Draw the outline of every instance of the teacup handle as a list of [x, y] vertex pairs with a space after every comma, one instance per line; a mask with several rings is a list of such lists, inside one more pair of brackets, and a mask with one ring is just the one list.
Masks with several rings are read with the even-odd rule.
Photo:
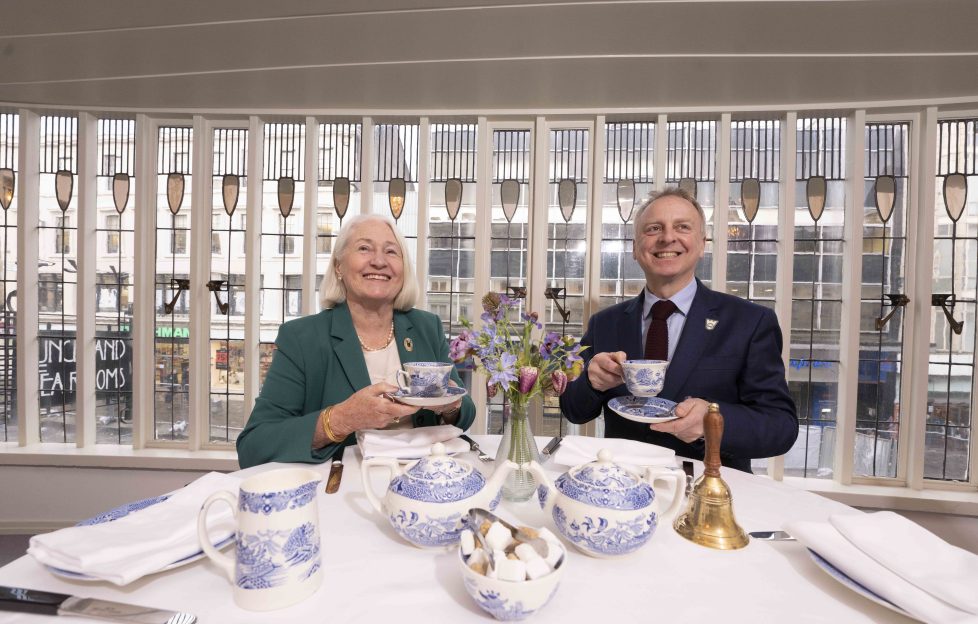
[[377, 512], [383, 515], [384, 512], [381, 501], [372, 488], [369, 475], [371, 469], [377, 467], [386, 468], [390, 473], [390, 480], [400, 473], [400, 467], [398, 462], [395, 458], [383, 457], [365, 458], [361, 465], [361, 473], [364, 490], [368, 500]]
[[683, 494], [685, 487], [686, 475], [681, 469], [668, 467], [650, 467], [646, 467], [646, 478], [648, 483], [654, 487], [655, 482], [662, 480], [671, 482], [672, 496], [671, 503], [667, 511], [661, 513], [662, 518], [670, 520], [676, 516], [683, 501]]
[[198, 516], [197, 530], [199, 542], [204, 553], [226, 573], [231, 582], [235, 583], [235, 562], [232, 557], [221, 552], [213, 546], [209, 537], [207, 526], [207, 514], [211, 505], [221, 500], [230, 506], [235, 517], [235, 525], [237, 525], [237, 498], [228, 491], [219, 491], [209, 496], [203, 504]]
[[401, 368], [396, 371], [396, 381], [399, 388], [406, 393], [410, 393], [410, 387], [411, 383], [410, 374]]

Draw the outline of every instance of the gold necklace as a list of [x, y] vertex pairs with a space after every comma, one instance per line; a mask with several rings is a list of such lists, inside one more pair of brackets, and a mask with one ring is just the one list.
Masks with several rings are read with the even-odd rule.
[[387, 348], [393, 339], [394, 333], [394, 324], [393, 320], [392, 320], [389, 332], [387, 337], [383, 345], [379, 347], [370, 347], [364, 343], [358, 332], [357, 333], [358, 339], [360, 343], [363, 350], [370, 352], [379, 351]]

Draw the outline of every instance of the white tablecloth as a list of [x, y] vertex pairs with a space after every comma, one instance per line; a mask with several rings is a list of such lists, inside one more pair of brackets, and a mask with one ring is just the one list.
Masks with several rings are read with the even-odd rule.
[[[147, 577], [121, 589], [105, 583], [70, 582], [53, 576], [27, 555], [0, 569], [0, 585], [16, 586], [134, 603], [192, 613], [204, 624], [291, 622], [419, 622], [494, 621], [475, 604], [464, 590], [454, 550], [419, 550], [401, 540], [383, 517], [373, 511], [362, 490], [358, 451], [348, 449], [340, 492], [319, 495], [324, 581], [320, 591], [300, 604], [272, 613], [253, 613], [235, 607], [227, 578], [206, 559], [175, 570]], [[692, 544], [674, 533], [670, 523], [661, 523], [650, 543], [634, 554], [618, 560], [592, 559], [570, 548], [563, 579], [554, 600], [530, 620], [541, 623], [662, 621], [667, 622], [795, 622], [866, 623], [911, 621], [851, 592], [818, 568], [798, 542], [753, 542], [741, 551], [719, 552]], [[825, 520], [832, 513], [859, 513], [843, 504], [760, 477], [724, 468], [723, 476], [731, 488], [737, 520], [745, 530], [774, 530], [793, 519]], [[535, 502], [501, 505], [502, 513], [529, 524], [553, 526]], [[66, 623], [51, 617], [0, 612], [0, 624]], [[491, 455], [499, 438], [475, 436]], [[492, 469], [468, 453], [461, 456], [483, 471]], [[269, 464], [238, 473], [249, 474], [275, 466]], [[384, 486], [378, 473], [375, 484], [378, 491]], [[329, 464], [316, 467], [326, 477]], [[549, 465], [556, 475], [564, 467]], [[70, 619], [80, 624], [97, 620]]]

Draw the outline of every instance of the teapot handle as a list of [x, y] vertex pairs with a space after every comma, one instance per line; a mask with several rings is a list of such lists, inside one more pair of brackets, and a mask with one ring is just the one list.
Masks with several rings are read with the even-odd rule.
[[372, 488], [370, 476], [370, 470], [375, 467], [386, 468], [390, 474], [389, 480], [400, 474], [400, 466], [397, 459], [385, 457], [374, 457], [363, 460], [361, 467], [361, 473], [364, 490], [368, 500], [377, 512], [383, 515], [384, 511], [381, 501]]
[[657, 467], [650, 466], [646, 468], [646, 479], [648, 483], [654, 487], [655, 482], [662, 480], [671, 482], [672, 497], [668, 510], [660, 513], [662, 518], [671, 521], [677, 514], [684, 499], [683, 494], [685, 490], [686, 475], [681, 469], [673, 467], [667, 467], [663, 466]]

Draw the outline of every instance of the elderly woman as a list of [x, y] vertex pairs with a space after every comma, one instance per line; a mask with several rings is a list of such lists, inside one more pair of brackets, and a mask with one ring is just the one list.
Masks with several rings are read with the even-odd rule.
[[[474, 419], [475, 406], [469, 397], [440, 407], [420, 410], [393, 401], [385, 395], [399, 389], [393, 383], [403, 361], [451, 361], [440, 319], [433, 314], [413, 308], [419, 293], [412, 264], [405, 254], [405, 241], [391, 220], [378, 214], [352, 217], [338, 235], [332, 260], [321, 287], [322, 312], [281, 325], [275, 355], [249, 421], [236, 442], [241, 468], [272, 461], [318, 463], [328, 459], [343, 446], [354, 443], [356, 430], [433, 425], [447, 423], [466, 429]], [[461, 383], [456, 372], [452, 372], [456, 385]]]

